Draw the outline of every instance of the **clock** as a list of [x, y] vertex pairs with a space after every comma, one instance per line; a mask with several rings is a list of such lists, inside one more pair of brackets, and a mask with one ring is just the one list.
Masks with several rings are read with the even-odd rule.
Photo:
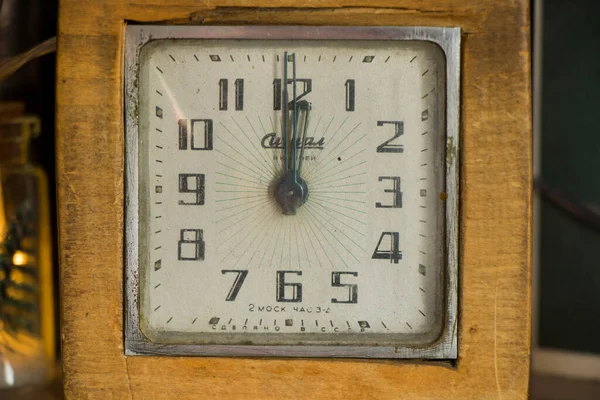
[[267, 399], [308, 398], [447, 399], [527, 399], [529, 362], [531, 219], [531, 98], [529, 1], [448, 0], [335, 0], [303, 2], [162, 0], [63, 0], [60, 4], [57, 62], [57, 191], [61, 308], [61, 342], [65, 398], [224, 398]]
[[129, 354], [236, 355], [456, 359], [457, 212], [459, 28], [230, 27], [137, 26], [128, 26], [125, 58], [127, 202], [127, 315], [126, 348]]

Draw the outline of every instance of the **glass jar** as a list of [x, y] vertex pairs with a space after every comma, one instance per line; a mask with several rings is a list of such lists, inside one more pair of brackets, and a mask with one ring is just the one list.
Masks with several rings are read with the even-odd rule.
[[47, 177], [42, 169], [29, 161], [29, 147], [31, 139], [40, 133], [40, 122], [36, 116], [20, 116], [8, 119], [0, 117], [0, 388], [44, 384], [53, 378], [55, 361], [55, 329], [52, 270], [52, 250]]

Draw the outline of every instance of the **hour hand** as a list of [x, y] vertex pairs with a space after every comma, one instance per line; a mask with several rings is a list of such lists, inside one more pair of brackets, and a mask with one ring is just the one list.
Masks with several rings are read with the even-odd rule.
[[[312, 107], [312, 103], [305, 100], [303, 100], [297, 103], [297, 109], [299, 114], [303, 111], [302, 132], [298, 141], [300, 145], [300, 151], [297, 172], [296, 170], [296, 175], [300, 178], [304, 156], [304, 151], [306, 143], [306, 139], [307, 135], [310, 118], [310, 114]], [[298, 125], [299, 121], [296, 117], [295, 125]]]

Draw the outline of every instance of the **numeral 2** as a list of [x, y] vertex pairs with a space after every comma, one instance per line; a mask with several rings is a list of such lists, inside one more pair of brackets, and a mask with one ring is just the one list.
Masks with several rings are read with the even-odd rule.
[[377, 146], [377, 153], [403, 153], [404, 147], [400, 144], [389, 144], [394, 140], [403, 135], [403, 121], [377, 121], [377, 126], [382, 126], [385, 124], [394, 124], [395, 129], [395, 133], [393, 137], [388, 140]]

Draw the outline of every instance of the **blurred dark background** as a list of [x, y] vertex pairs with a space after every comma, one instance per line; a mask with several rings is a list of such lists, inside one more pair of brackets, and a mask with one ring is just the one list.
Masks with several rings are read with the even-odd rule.
[[[541, 181], [546, 185], [561, 191], [575, 200], [600, 205], [600, 2], [580, 0], [571, 1], [545, 0], [543, 10], [542, 60], [540, 142]], [[539, 285], [539, 346], [600, 355], [600, 227], [577, 220], [543, 197], [540, 210]]]
[[[55, 281], [54, 285], [56, 308], [58, 312], [58, 250], [56, 229], [57, 225], [56, 207], [55, 150], [55, 93], [56, 55], [52, 53], [36, 59], [26, 64], [7, 79], [0, 83], [0, 101], [17, 101], [25, 103], [25, 113], [37, 115], [41, 121], [41, 135], [32, 142], [31, 160], [44, 168], [49, 180], [49, 197], [54, 247], [53, 260]], [[56, 0], [0, 0], [0, 59], [4, 61], [8, 58], [24, 52], [44, 41], [57, 35], [57, 23], [58, 5]], [[59, 344], [57, 333], [57, 349]]]

